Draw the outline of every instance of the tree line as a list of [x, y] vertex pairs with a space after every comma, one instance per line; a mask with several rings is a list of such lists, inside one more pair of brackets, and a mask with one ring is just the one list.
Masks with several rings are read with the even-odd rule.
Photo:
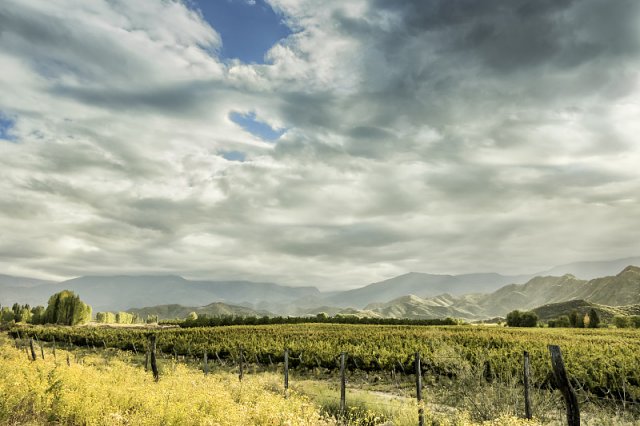
[[548, 326], [554, 328], [598, 328], [601, 324], [600, 316], [596, 310], [592, 308], [589, 312], [583, 315], [576, 310], [574, 310], [568, 315], [563, 315], [548, 321]]
[[116, 313], [110, 312], [97, 312], [95, 320], [97, 323], [110, 324], [141, 324], [148, 323], [146, 324], [154, 323], [158, 323], [158, 315], [147, 315], [147, 319], [144, 319], [135, 313], [130, 313], [121, 311]]
[[64, 290], [51, 296], [48, 301], [47, 307], [40, 306], [32, 307], [28, 304], [20, 305], [16, 302], [11, 308], [3, 306], [0, 310], [0, 322], [5, 323], [53, 324], [66, 325], [72, 326], [85, 323], [91, 320], [92, 312], [92, 308], [88, 305], [80, 300], [79, 296], [75, 295], [72, 291]]
[[183, 328], [224, 326], [235, 325], [266, 325], [289, 324], [314, 323], [357, 324], [384, 325], [427, 325], [431, 326], [442, 325], [459, 325], [464, 322], [455, 318], [433, 319], [384, 318], [359, 317], [355, 315], [348, 315], [338, 314], [334, 316], [330, 316], [325, 313], [320, 313], [315, 316], [307, 317], [288, 317], [278, 316], [272, 317], [264, 316], [260, 317], [252, 316], [208, 316], [204, 314], [199, 316], [195, 312], [191, 312], [185, 320], [168, 320], [160, 321], [160, 323], [177, 325]]

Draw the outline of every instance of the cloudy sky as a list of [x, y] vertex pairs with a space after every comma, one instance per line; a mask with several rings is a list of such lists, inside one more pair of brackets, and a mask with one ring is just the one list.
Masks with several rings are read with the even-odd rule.
[[176, 273], [193, 278], [268, 280], [291, 285], [315, 285], [328, 289], [352, 287], [411, 271], [449, 273], [492, 271], [507, 273], [535, 272], [560, 263], [640, 255], [640, 3], [636, 0], [348, 0], [209, 0], [180, 2], [165, 0], [3, 0], [0, 4], [0, 273], [55, 278], [112, 273]]

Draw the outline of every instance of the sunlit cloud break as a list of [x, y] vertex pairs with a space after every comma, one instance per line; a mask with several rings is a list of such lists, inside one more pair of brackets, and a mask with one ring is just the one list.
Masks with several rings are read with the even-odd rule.
[[140, 1], [4, 0], [0, 5], [0, 272], [48, 278], [65, 278], [87, 274], [140, 273], [176, 273], [192, 278], [226, 279], [241, 278], [333, 289], [361, 285], [410, 271], [453, 273], [484, 271], [524, 274], [571, 261], [620, 258], [639, 254], [640, 124], [640, 26], [640, 3], [632, 0], [605, 2], [598, 0], [536, 1], [513, 0], [355, 1], [268, 0], [219, 2]]

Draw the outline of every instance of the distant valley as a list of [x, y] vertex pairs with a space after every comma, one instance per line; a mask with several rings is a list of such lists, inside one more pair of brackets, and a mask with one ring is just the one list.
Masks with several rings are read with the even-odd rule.
[[492, 273], [453, 275], [410, 273], [355, 289], [339, 292], [324, 293], [315, 287], [289, 287], [276, 284], [245, 281], [195, 281], [172, 275], [116, 276], [86, 276], [58, 283], [22, 277], [0, 275], [0, 303], [5, 306], [16, 302], [44, 306], [50, 295], [63, 289], [72, 290], [93, 307], [94, 311], [128, 311], [144, 315], [150, 314], [165, 318], [185, 317], [189, 312], [211, 315], [315, 315], [319, 313], [353, 315], [387, 318], [438, 318], [451, 317], [474, 320], [503, 316], [513, 309], [533, 309], [549, 304], [578, 300], [608, 306], [634, 305], [640, 303], [640, 268], [628, 265], [640, 265], [640, 257], [601, 262], [582, 262], [551, 268], [556, 276], [540, 274], [509, 276]]

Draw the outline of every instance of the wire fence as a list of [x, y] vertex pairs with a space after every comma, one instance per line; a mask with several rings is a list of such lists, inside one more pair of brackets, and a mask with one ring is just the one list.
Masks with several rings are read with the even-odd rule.
[[[323, 403], [336, 405], [345, 404], [345, 399], [341, 397], [336, 372], [340, 365], [340, 353], [332, 360], [336, 366], [329, 366], [313, 355], [302, 352], [287, 355], [290, 361], [298, 361], [301, 366], [303, 359], [316, 359], [317, 368], [295, 367], [273, 359], [270, 354], [246, 354], [241, 347], [235, 354], [229, 352], [224, 356], [213, 350], [207, 360], [193, 353], [179, 354], [174, 350], [168, 353], [158, 349], [156, 356], [162, 363], [183, 363], [210, 373], [218, 371], [243, 375], [265, 372], [280, 374], [286, 373], [292, 387], [283, 389], [284, 395], [292, 391]], [[447, 384], [455, 383], [456, 379], [431, 376], [428, 368], [420, 371], [420, 375], [432, 379], [420, 388], [425, 390], [425, 401], [415, 400], [414, 382], [418, 375], [399, 362], [390, 370], [381, 369], [374, 371], [359, 370], [357, 360], [352, 359], [354, 368], [343, 369], [348, 405], [354, 405], [369, 409], [379, 409], [383, 407], [389, 410], [408, 408], [414, 409], [421, 403], [434, 406], [446, 405], [447, 397], [442, 396], [447, 390]], [[456, 394], [477, 412], [490, 411], [486, 404], [512, 404], [511, 413], [522, 415], [522, 385], [519, 377], [500, 377], [497, 373], [493, 379], [487, 379], [486, 365], [476, 365], [474, 375], [460, 382]], [[103, 341], [101, 346], [87, 340], [84, 345], [74, 345], [69, 342], [46, 342], [24, 336], [14, 340], [17, 348], [26, 351], [26, 356], [33, 360], [47, 356], [56, 357], [56, 349], [67, 351], [66, 363], [82, 363], [85, 357], [98, 354], [106, 356], [122, 354], [133, 362], [149, 367], [148, 347], [136, 348], [132, 351], [124, 352], [117, 348], [110, 347]], [[595, 394], [583, 384], [579, 378], [570, 374], [568, 378], [578, 398], [578, 405], [583, 408], [606, 409], [634, 412], [640, 420], [640, 401], [630, 393], [609, 392], [608, 397]], [[532, 388], [544, 413], [536, 413], [549, 418], [563, 418], [565, 407], [561, 405], [553, 382]], [[321, 378], [328, 387], [323, 391], [300, 388], [295, 382]], [[429, 356], [428, 362], [460, 361], [460, 356]], [[633, 385], [625, 379], [620, 379], [621, 388], [633, 389]], [[373, 362], [380, 366], [384, 365], [380, 359], [373, 355]], [[493, 389], [494, 393], [477, 394], [483, 389]], [[361, 395], [368, 393], [379, 397], [366, 399]], [[463, 385], [475, 381], [465, 393]], [[502, 393], [513, 393], [506, 399]], [[58, 361], [64, 363], [64, 358]]]

